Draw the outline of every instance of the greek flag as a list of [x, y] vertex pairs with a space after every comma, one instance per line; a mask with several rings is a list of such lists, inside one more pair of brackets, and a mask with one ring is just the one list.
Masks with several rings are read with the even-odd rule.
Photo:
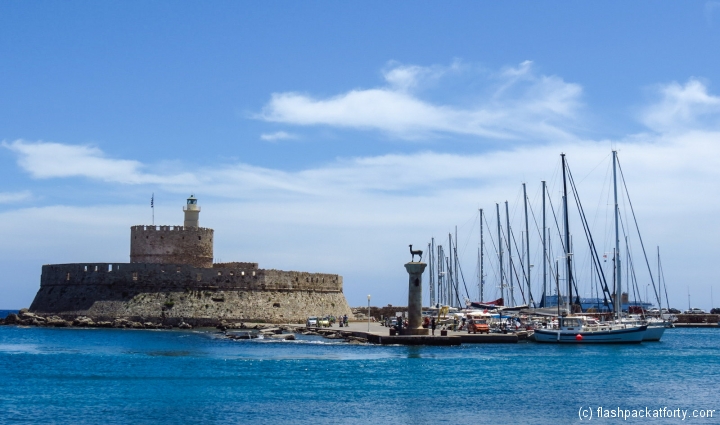
[[154, 208], [154, 192], [151, 197], [151, 208]]

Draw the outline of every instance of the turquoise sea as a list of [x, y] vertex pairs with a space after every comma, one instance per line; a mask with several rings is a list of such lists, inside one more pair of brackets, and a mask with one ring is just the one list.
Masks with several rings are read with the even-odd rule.
[[[673, 329], [666, 332], [662, 342], [627, 346], [563, 346], [528, 343], [472, 345], [457, 347], [422, 347], [351, 345], [307, 336], [295, 341], [231, 341], [212, 331], [160, 331], [104, 329], [55, 329], [0, 326], [0, 424], [229, 424], [252, 423], [348, 424], [363, 423], [434, 424], [558, 424], [586, 422], [591, 411], [593, 423], [720, 423], [720, 332], [716, 329]], [[665, 407], [665, 418], [597, 418], [598, 412], [651, 411]], [[668, 410], [686, 410], [685, 420], [667, 417]], [[712, 418], [690, 417], [699, 411], [715, 410]]]

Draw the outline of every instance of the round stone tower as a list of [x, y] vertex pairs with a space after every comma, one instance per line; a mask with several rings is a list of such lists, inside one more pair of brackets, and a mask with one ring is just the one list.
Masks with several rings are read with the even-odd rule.
[[187, 204], [183, 209], [185, 215], [184, 226], [150, 226], [144, 225], [131, 227], [131, 240], [130, 263], [144, 263], [190, 265], [202, 268], [211, 268], [213, 264], [213, 229], [199, 227], [199, 218], [200, 208], [197, 204], [197, 199], [191, 195], [187, 200]]

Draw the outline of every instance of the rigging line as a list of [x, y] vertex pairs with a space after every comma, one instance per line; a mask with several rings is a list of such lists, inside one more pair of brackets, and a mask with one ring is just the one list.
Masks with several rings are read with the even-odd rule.
[[[590, 232], [589, 226], [579, 197], [579, 194], [575, 185], [573, 177], [568, 164], [567, 166], [568, 175], [572, 190], [580, 216], [583, 229], [586, 235], [587, 240], [590, 246], [591, 256], [596, 265], [600, 265], [599, 259], [593, 238]], [[603, 292], [604, 290], [603, 297], [606, 306], [608, 301], [605, 295], [605, 291], [607, 291], [609, 296], [609, 289], [603, 272], [601, 271], [599, 278], [601, 278], [604, 284]]]
[[580, 183], [582, 183], [589, 175], [593, 173], [593, 171], [597, 168], [606, 160], [613, 154], [611, 153], [599, 161], [597, 165], [590, 170], [579, 182]]
[[562, 248], [564, 252], [565, 248], [564, 242], [558, 221], [557, 215], [556, 215], [554, 206], [553, 206], [550, 195], [549, 197], [548, 195], [548, 200], [550, 204], [552, 213], [553, 213], [553, 217], [555, 222], [559, 240]]
[[[538, 230], [538, 236], [541, 240], [542, 239], [542, 235], [540, 233], [540, 227], [537, 222], [537, 219], [535, 215], [531, 205], [529, 205], [532, 217], [535, 224], [536, 230]], [[550, 259], [549, 252], [544, 252], [543, 255], [545, 257], [545, 261], [549, 264], [551, 264]], [[542, 191], [542, 187], [540, 190]], [[551, 269], [551, 273], [552, 275], [552, 271]], [[547, 184], [546, 187], [547, 189]], [[548, 251], [550, 250], [545, 250]]]
[[[628, 265], [626, 273], [627, 273], [626, 278], [629, 282], [628, 283], [630, 288], [632, 288], [635, 303], [637, 304], [638, 294], [639, 290], [637, 287], [637, 281], [630, 281], [629, 275], [635, 275], [631, 273], [633, 266], [631, 256], [626, 252], [626, 260]], [[630, 292], [628, 289], [628, 314], [630, 311], [630, 307], [629, 292]], [[626, 244], [626, 251], [627, 249], [627, 242]]]
[[[469, 232], [465, 232], [468, 236], [466, 239], [467, 243], [466, 241], [464, 248], [460, 251], [461, 253], [461, 257], [465, 255], [467, 248], [468, 243], [469, 244], [470, 240], [474, 234], [474, 227], [476, 222], [475, 219], [476, 214], [473, 214], [472, 222], [472, 226]], [[463, 233], [463, 229], [470, 223], [471, 219], [468, 219], [463, 225], [459, 226], [461, 231], [461, 233]]]
[[[627, 241], [626, 237], [626, 250], [628, 251], [627, 260], [632, 278], [634, 286], [633, 285], [633, 290], [635, 294], [635, 305], [638, 305], [637, 301], [640, 297], [642, 304], [642, 300], [641, 293], [639, 297], [638, 295], [640, 291], [634, 267], [634, 263], [630, 254], [629, 256], [629, 250]], [[641, 305], [642, 317], [645, 318], [645, 310]]]
[[[499, 256], [497, 247], [495, 245], [494, 239], [490, 230], [486, 217], [484, 217], [484, 221], [487, 229], [488, 229], [488, 234], [490, 237], [494, 251], [495, 251], [495, 259]], [[496, 281], [499, 280], [498, 272], [497, 271], [494, 266], [494, 262], [489, 262], [494, 273], [494, 277]]]
[[[590, 246], [590, 252], [593, 263], [599, 266], [599, 258], [587, 221], [579, 196], [572, 174], [568, 166], [568, 174], [572, 190], [580, 216], [582, 225], [588, 242]], [[608, 299], [604, 293], [608, 289], [606, 284], [603, 290], [604, 305], [607, 305]], [[602, 278], [604, 281], [604, 273], [602, 273]]]
[[632, 203], [631, 201], [622, 169], [618, 160], [617, 162], [623, 184], [625, 191], [630, 207], [634, 221], [636, 229], [641, 245], [644, 256], [650, 276], [650, 279], [655, 293], [656, 299], [659, 299], [659, 295], [657, 291], [647, 255], [642, 237], [639, 230], [639, 227]]
[[[527, 277], [525, 271], [525, 267], [523, 263], [522, 257], [518, 248], [516, 239], [512, 233], [511, 235], [512, 240], [515, 247], [517, 253], [518, 251], [518, 260], [520, 264], [520, 267], [523, 272], [523, 279], [525, 284], [527, 283]], [[520, 279], [518, 275], [517, 270], [515, 270], [516, 278], [519, 288], [520, 286], [521, 293], [523, 297], [523, 302], [528, 302], [525, 298], [524, 292], [522, 287], [525, 286], [520, 284]]]
[[[464, 278], [464, 274], [463, 274], [461, 265], [458, 262], [458, 267], [461, 279], [462, 279], [464, 287], [465, 287], [466, 295], [467, 299], [470, 299], [468, 288]], [[457, 249], [456, 251], [456, 256], [457, 254]]]
[[[664, 272], [659, 254], [658, 255], [658, 261], [659, 269], [660, 273], [659, 280], [661, 279], [664, 286], [665, 293], [666, 299], [666, 304], [668, 312], [669, 315], [670, 313], [669, 300], [667, 292], [667, 286], [665, 281]], [[658, 251], [659, 253], [659, 249], [658, 247]]]

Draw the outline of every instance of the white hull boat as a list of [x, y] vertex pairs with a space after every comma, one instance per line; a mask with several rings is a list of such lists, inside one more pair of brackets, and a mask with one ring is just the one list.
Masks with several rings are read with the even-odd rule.
[[642, 342], [648, 326], [644, 325], [637, 326], [633, 325], [605, 323], [601, 323], [581, 317], [565, 317], [560, 319], [559, 329], [536, 329], [534, 333], [534, 338], [536, 342], [547, 343], [567, 343], [576, 344], [601, 343], [605, 344], [612, 343], [638, 343]]

